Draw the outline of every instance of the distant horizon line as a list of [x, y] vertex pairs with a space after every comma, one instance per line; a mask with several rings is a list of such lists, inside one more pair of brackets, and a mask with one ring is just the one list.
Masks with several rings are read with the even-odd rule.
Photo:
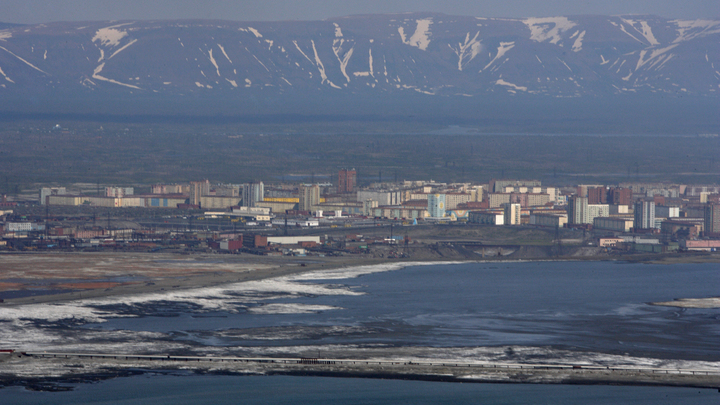
[[33, 23], [28, 23], [12, 22], [0, 20], [0, 24], [21, 26], [66, 23], [118, 22], [127, 22], [131, 21], [138, 22], [175, 21], [223, 21], [228, 22], [251, 23], [294, 22], [307, 22], [330, 21], [336, 19], [381, 16], [418, 15], [432, 15], [493, 20], [514, 21], [521, 21], [529, 19], [565, 17], [625, 17], [629, 16], [638, 17], [653, 17], [671, 20], [682, 20], [686, 21], [701, 20], [720, 20], [720, 15], [715, 17], [682, 18], [678, 17], [669, 17], [656, 14], [648, 13], [606, 14], [561, 14], [537, 16], [515, 17], [494, 17], [470, 15], [452, 14], [434, 11], [414, 11], [410, 12], [388, 13], [367, 13], [343, 15], [319, 19], [278, 19], [242, 20], [215, 18], [195, 18], [191, 17], [183, 18], [138, 18], [116, 19], [72, 20], [57, 20]]

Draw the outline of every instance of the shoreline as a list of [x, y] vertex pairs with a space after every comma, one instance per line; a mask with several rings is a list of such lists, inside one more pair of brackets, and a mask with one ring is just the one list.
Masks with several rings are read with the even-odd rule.
[[[605, 256], [589, 256], [545, 258], [518, 258], [506, 257], [494, 259], [482, 258], [475, 260], [458, 260], [458, 258], [423, 258], [419, 260], [405, 259], [372, 258], [361, 256], [322, 257], [262, 257], [246, 255], [230, 255], [200, 254], [194, 255], [167, 253], [133, 253], [79, 252], [81, 253], [13, 254], [7, 256], [56, 257], [62, 258], [103, 257], [123, 258], [123, 256], [142, 256], [151, 260], [194, 259], [216, 259], [228, 264], [239, 264], [255, 268], [233, 271], [212, 269], [186, 274], [149, 277], [143, 281], [107, 286], [110, 288], [96, 288], [76, 289], [56, 294], [52, 293], [5, 299], [0, 304], [0, 308], [45, 303], [67, 302], [79, 300], [184, 290], [250, 281], [256, 281], [317, 271], [378, 265], [397, 265], [401, 268], [414, 265], [477, 263], [570, 262], [604, 261], [621, 263], [674, 264], [687, 263], [691, 264], [720, 262], [720, 255], [707, 254], [703, 255], [681, 256], [673, 254], [659, 255]], [[27, 288], [5, 291], [32, 291]], [[101, 283], [104, 279], [87, 279]]]
[[[681, 387], [720, 390], [720, 372], [706, 373], [679, 370], [671, 373], [653, 372], [643, 369], [633, 369], [578, 367], [567, 366], [562, 369], [552, 365], [528, 364], [520, 368], [509, 368], [459, 364], [433, 364], [390, 362], [379, 364], [377, 359], [367, 359], [367, 364], [336, 364], [333, 360], [311, 359], [321, 364], [312, 364], [307, 358], [304, 363], [270, 363], [272, 357], [262, 362], [233, 362], [228, 359], [224, 362], [206, 362], [186, 360], [192, 364], [185, 364], [167, 360], [146, 360], [55, 358], [31, 358], [13, 356], [12, 362], [31, 362], [41, 368], [64, 368], [62, 375], [42, 376], [0, 375], [0, 388], [18, 386], [37, 391], [65, 391], [67, 384], [93, 383], [114, 378], [161, 372], [169, 373], [181, 371], [204, 375], [231, 375], [236, 376], [259, 375], [274, 375], [320, 377], [413, 380], [434, 382], [527, 384], [598, 385], [648, 386]], [[366, 362], [358, 359], [357, 363]]]

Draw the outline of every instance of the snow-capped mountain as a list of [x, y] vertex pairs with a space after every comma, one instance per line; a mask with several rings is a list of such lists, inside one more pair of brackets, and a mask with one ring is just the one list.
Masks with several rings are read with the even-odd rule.
[[242, 105], [247, 99], [282, 104], [283, 97], [332, 100], [336, 96], [360, 102], [381, 98], [413, 96], [459, 98], [515, 97], [536, 98], [606, 98], [628, 93], [657, 97], [699, 96], [716, 103], [720, 92], [720, 20], [674, 20], [651, 16], [580, 16], [516, 19], [480, 18], [421, 13], [413, 14], [352, 16], [312, 22], [148, 21], [119, 21], [8, 26], [0, 31], [0, 100], [0, 109], [8, 110], [18, 99], [41, 104], [48, 100], [114, 97], [126, 100], [141, 98], [181, 100], [214, 99]]

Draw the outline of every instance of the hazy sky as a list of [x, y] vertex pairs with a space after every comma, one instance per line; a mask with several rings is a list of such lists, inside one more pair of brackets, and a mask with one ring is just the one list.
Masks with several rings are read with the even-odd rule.
[[485, 0], [305, 0], [119, 0], [0, 0], [0, 21], [14, 23], [40, 23], [58, 21], [107, 20], [116, 19], [178, 19], [185, 18], [218, 19], [245, 21], [270, 20], [316, 20], [353, 14], [390, 13], [418, 11], [432, 11], [455, 15], [490, 17], [536, 17], [560, 15], [595, 14], [611, 15], [622, 14], [652, 14], [673, 18], [720, 18], [720, 0]]

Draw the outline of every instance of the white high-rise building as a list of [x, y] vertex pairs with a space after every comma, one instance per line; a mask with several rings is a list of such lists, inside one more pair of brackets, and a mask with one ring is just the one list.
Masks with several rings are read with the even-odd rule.
[[504, 225], [521, 225], [521, 204], [517, 203], [508, 203], [504, 205]]
[[431, 217], [438, 218], [445, 217], [446, 213], [446, 194], [429, 194], [428, 197], [428, 212]]
[[249, 183], [243, 185], [243, 195], [242, 193], [243, 201], [243, 206], [255, 207], [257, 202], [264, 200], [264, 185], [262, 181], [257, 183]]
[[568, 224], [587, 224], [591, 223], [589, 216], [588, 201], [588, 197], [582, 197], [574, 196], [569, 199], [567, 208], [568, 212]]
[[304, 186], [300, 186], [299, 193], [299, 204], [298, 209], [302, 211], [309, 211], [313, 210], [316, 205], [320, 203], [320, 190], [318, 185], [314, 185], [308, 186], [302, 185]]
[[634, 208], [634, 229], [648, 229], [655, 228], [655, 205], [654, 201], [650, 200], [640, 200], [635, 203]]

